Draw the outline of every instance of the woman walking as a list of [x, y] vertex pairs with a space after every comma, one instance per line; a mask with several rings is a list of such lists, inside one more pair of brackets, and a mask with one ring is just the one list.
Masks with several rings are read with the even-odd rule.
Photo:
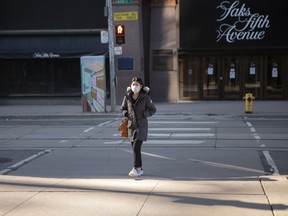
[[148, 127], [148, 122], [147, 118], [153, 115], [157, 111], [148, 93], [144, 89], [143, 81], [137, 77], [133, 77], [131, 83], [131, 88], [126, 89], [128, 90], [123, 100], [121, 107], [121, 111], [122, 115], [128, 118], [128, 137], [131, 142], [133, 151], [133, 158], [134, 162], [133, 167], [128, 176], [136, 177], [134, 176], [139, 176], [143, 175], [142, 161], [141, 154], [141, 148], [143, 141], [147, 141]]

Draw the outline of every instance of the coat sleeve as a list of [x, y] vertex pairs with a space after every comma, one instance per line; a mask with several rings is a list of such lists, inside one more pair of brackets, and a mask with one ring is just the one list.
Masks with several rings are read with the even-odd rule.
[[123, 101], [121, 107], [121, 112], [124, 117], [127, 117], [128, 113], [127, 99], [126, 96], [124, 96]]
[[151, 99], [150, 96], [147, 95], [146, 106], [146, 108], [143, 114], [144, 114], [145, 117], [149, 117], [155, 114], [156, 112], [156, 108]]

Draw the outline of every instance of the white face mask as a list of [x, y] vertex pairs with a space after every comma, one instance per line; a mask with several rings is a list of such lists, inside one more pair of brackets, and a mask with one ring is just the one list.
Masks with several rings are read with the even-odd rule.
[[141, 89], [141, 86], [131, 86], [132, 91], [135, 93], [139, 93]]

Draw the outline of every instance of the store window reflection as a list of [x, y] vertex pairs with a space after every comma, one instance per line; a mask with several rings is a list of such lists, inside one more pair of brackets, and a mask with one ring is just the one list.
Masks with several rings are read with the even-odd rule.
[[211, 99], [215, 98], [215, 99], [219, 97], [219, 93], [218, 76], [218, 58], [216, 57], [208, 57], [205, 59], [204, 68], [205, 70], [203, 74], [204, 74], [203, 79], [203, 94], [204, 98], [211, 98]]
[[259, 57], [255, 56], [251, 56], [250, 58], [249, 56], [245, 65], [245, 86], [244, 93], [252, 93], [254, 97], [259, 98], [261, 97], [261, 81], [260, 70], [261, 72]]
[[269, 56], [268, 59], [267, 78], [267, 95], [268, 99], [279, 99], [283, 97], [283, 73], [282, 62], [281, 57], [275, 56]]

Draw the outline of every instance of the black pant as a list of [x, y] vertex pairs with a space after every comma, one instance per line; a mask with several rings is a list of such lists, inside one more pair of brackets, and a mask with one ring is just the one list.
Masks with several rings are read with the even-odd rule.
[[133, 152], [134, 167], [137, 168], [142, 167], [141, 149], [141, 148], [143, 141], [138, 141], [136, 140], [132, 142], [131, 141]]

